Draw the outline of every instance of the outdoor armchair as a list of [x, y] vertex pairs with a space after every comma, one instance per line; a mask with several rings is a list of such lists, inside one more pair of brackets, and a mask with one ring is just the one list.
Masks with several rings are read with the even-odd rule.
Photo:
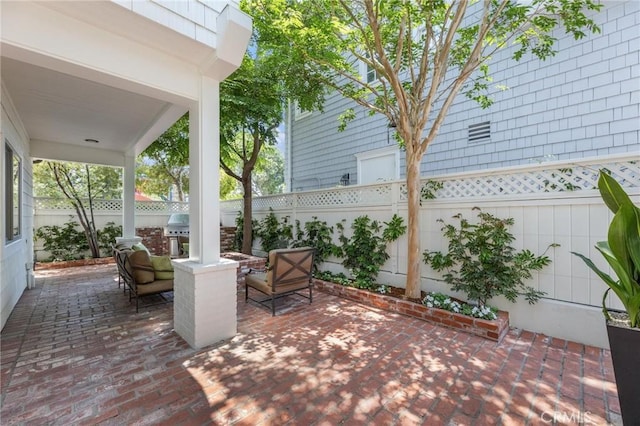
[[[267, 270], [263, 272], [257, 272], [252, 269], [245, 279], [245, 303], [250, 299], [266, 306], [270, 304], [273, 317], [275, 314], [275, 299], [291, 294], [295, 294], [309, 299], [309, 304], [312, 300], [312, 276], [314, 249], [307, 247], [302, 248], [273, 250], [269, 252]], [[249, 292], [250, 287], [268, 296], [266, 299], [259, 300], [250, 297]], [[298, 292], [306, 289], [310, 292], [308, 296]]]

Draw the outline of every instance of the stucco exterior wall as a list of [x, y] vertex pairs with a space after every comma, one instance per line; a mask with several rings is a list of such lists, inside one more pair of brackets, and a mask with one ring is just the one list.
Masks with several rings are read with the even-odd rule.
[[[577, 41], [560, 30], [556, 33], [558, 54], [544, 62], [527, 55], [518, 62], [511, 59], [512, 51], [507, 49], [495, 55], [491, 67], [494, 84], [507, 86], [508, 90], [491, 89], [495, 103], [486, 110], [460, 94], [452, 106], [436, 140], [430, 147], [420, 168], [424, 176], [533, 163], [543, 161], [593, 157], [628, 152], [640, 152], [640, 30], [640, 2], [609, 1], [594, 18], [602, 32]], [[327, 97], [323, 113], [315, 112], [297, 121], [293, 113], [288, 119], [287, 171], [292, 179], [288, 186], [293, 190], [305, 190], [336, 186], [343, 174], [350, 173], [350, 184], [357, 183], [356, 153], [372, 150], [394, 144], [394, 130], [387, 127], [386, 117], [370, 115], [361, 107], [355, 107], [356, 118], [344, 132], [337, 132], [338, 116], [354, 104], [335, 94]], [[468, 142], [468, 126], [490, 121], [491, 140], [480, 143]], [[404, 177], [404, 153], [401, 153], [400, 174]]]

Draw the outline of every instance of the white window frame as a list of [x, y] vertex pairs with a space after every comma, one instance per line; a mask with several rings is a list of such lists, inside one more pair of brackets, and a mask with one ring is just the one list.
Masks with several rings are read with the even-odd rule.
[[393, 145], [385, 147], [355, 154], [357, 161], [357, 172], [358, 184], [362, 184], [362, 162], [376, 158], [385, 157], [393, 155], [394, 159], [394, 165], [395, 171], [393, 180], [400, 180], [400, 151], [398, 145]]
[[[367, 84], [373, 85], [381, 83], [379, 78], [378, 72], [371, 66], [364, 62], [365, 61], [359, 60], [359, 73], [363, 82]], [[369, 73], [373, 71], [374, 79], [369, 80]]]
[[[22, 193], [23, 161], [16, 151], [11, 145], [7, 139], [4, 140], [4, 149], [5, 154], [3, 167], [5, 190], [4, 202], [5, 230], [5, 244], [10, 244], [22, 238]], [[17, 175], [14, 179], [15, 160], [18, 168]], [[14, 213], [17, 208], [17, 215]]]

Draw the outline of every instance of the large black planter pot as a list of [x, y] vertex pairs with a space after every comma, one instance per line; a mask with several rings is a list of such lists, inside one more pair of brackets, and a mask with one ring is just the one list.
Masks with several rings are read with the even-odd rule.
[[636, 328], [628, 328], [612, 325], [608, 323], [607, 330], [618, 394], [622, 417], [624, 426], [629, 426], [640, 425], [640, 329]]

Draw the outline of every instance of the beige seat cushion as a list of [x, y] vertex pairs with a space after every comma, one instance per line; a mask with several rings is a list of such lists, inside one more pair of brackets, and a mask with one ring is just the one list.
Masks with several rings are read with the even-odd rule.
[[162, 292], [169, 291], [173, 291], [174, 280], [156, 280], [150, 283], [137, 286], [136, 288], [138, 296], [143, 296], [149, 294], [156, 294]]
[[132, 270], [132, 274], [136, 284], [145, 284], [153, 282], [155, 279], [155, 273], [149, 255], [146, 251], [131, 251], [128, 255]]
[[260, 291], [268, 295], [275, 294], [275, 295], [282, 294], [298, 290], [304, 289], [309, 287], [310, 283], [307, 281], [291, 284], [277, 286], [275, 291], [272, 291], [272, 285], [268, 284], [265, 280], [267, 274], [261, 273], [251, 273], [245, 277], [247, 285]]

